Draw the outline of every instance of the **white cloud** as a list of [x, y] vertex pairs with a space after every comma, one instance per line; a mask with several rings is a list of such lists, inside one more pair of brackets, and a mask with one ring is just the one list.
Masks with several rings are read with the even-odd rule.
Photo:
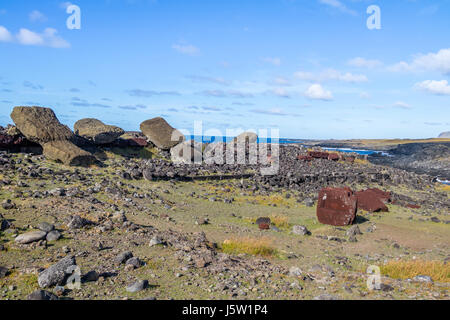
[[347, 7], [347, 6], [340, 1], [336, 0], [319, 0], [319, 3], [321, 3], [332, 7], [338, 9], [343, 12], [346, 13], [353, 15], [357, 15], [357, 13], [355, 11], [348, 8]]
[[40, 46], [46, 46], [54, 48], [66, 48], [71, 47], [69, 43], [61, 37], [57, 35], [57, 30], [52, 28], [46, 28], [43, 33], [39, 33], [23, 28], [22, 27], [16, 37], [18, 42], [23, 45]]
[[47, 17], [39, 11], [37, 10], [33, 10], [29, 15], [29, 17], [30, 21], [35, 22], [43, 22], [47, 21]]
[[17, 39], [21, 44], [26, 45], [43, 45], [44, 41], [43, 37], [39, 34], [24, 28], [22, 28], [17, 35]]
[[438, 81], [436, 80], [427, 80], [416, 84], [415, 87], [424, 91], [437, 95], [450, 95], [450, 86], [447, 80]]
[[396, 108], [407, 109], [411, 109], [412, 107], [408, 104], [402, 101], [400, 101], [396, 102], [393, 106]]
[[335, 81], [339, 81], [351, 83], [356, 83], [367, 82], [368, 78], [364, 75], [361, 74], [343, 73], [333, 69], [328, 69], [318, 74], [316, 74], [309, 72], [303, 72], [301, 71], [294, 74], [298, 79], [315, 82]]
[[173, 47], [172, 48], [181, 53], [193, 56], [199, 54], [200, 50], [196, 47], [192, 45], [175, 44], [171, 46]]
[[432, 53], [416, 55], [413, 60], [409, 63], [402, 61], [388, 68], [389, 71], [397, 72], [412, 71], [437, 71], [441, 73], [446, 75], [450, 75], [450, 48], [446, 49], [442, 49], [436, 53]]
[[328, 101], [333, 99], [332, 93], [330, 91], [326, 90], [319, 84], [313, 84], [306, 90], [305, 95], [308, 98], [314, 100], [323, 100]]
[[276, 66], [280, 66], [281, 64], [281, 60], [280, 58], [272, 57], [265, 57], [267, 58], [263, 58], [262, 61], [272, 64]]
[[377, 60], [371, 60], [360, 57], [356, 57], [348, 61], [348, 65], [355, 67], [362, 68], [367, 68], [372, 69], [380, 66], [384, 64], [381, 61]]
[[1, 26], [0, 27], [0, 42], [9, 42], [13, 40], [13, 38], [11, 34], [5, 27]]

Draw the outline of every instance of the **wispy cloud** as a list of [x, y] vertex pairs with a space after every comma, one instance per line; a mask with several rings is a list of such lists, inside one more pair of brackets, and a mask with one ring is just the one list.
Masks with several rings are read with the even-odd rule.
[[186, 44], [173, 44], [172, 47], [175, 50], [183, 54], [189, 55], [192, 56], [198, 55], [200, 52], [199, 48], [195, 47], [197, 46]]
[[381, 61], [373, 59], [373, 60], [360, 57], [356, 57], [348, 61], [348, 65], [359, 68], [366, 68], [371, 69], [382, 66], [383, 64]]
[[238, 98], [250, 98], [254, 96], [252, 93], [243, 92], [238, 90], [230, 90], [226, 91], [222, 90], [205, 90], [203, 91], [198, 93], [198, 94], [211, 97], [218, 97], [223, 98], [227, 97]]
[[144, 97], [163, 96], [167, 96], [165, 95], [174, 96], [178, 96], [182, 95], [178, 92], [174, 91], [162, 91], [148, 90], [135, 89], [131, 90], [128, 90], [127, 92], [130, 96], [139, 97]]
[[290, 98], [291, 96], [289, 92], [283, 88], [276, 88], [268, 91], [270, 92], [270, 93], [278, 97], [286, 98]]
[[41, 85], [32, 83], [33, 82], [28, 81], [24, 81], [23, 84], [24, 87], [29, 88], [36, 90], [42, 90], [45, 88]]
[[146, 107], [147, 106], [138, 104], [136, 105], [127, 105], [119, 106], [118, 108], [125, 110], [131, 110], [146, 109]]
[[344, 4], [341, 1], [337, 0], [319, 0], [319, 3], [329, 6], [338, 10], [344, 13], [345, 13], [356, 16], [357, 14], [357, 12], [351, 9], [350, 9]]
[[112, 106], [98, 103], [91, 103], [84, 99], [82, 99], [78, 97], [73, 97], [72, 100], [71, 104], [72, 106], [81, 107], [108, 108], [112, 108]]
[[265, 115], [276, 116], [292, 116], [297, 117], [301, 116], [301, 115], [293, 113], [288, 113], [279, 108], [273, 108], [268, 110], [262, 109], [254, 109], [250, 110], [251, 112]]
[[47, 18], [44, 14], [37, 10], [33, 10], [29, 15], [29, 18], [31, 22], [43, 22], [47, 21]]
[[261, 60], [267, 63], [271, 64], [275, 66], [280, 66], [281, 64], [281, 59], [276, 57], [264, 57], [266, 58], [262, 58]]
[[328, 69], [316, 74], [309, 72], [300, 71], [295, 73], [294, 76], [299, 79], [307, 81], [316, 82], [336, 81], [340, 81], [350, 83], [355, 83], [368, 82], [368, 77], [362, 74], [342, 73], [334, 69]]
[[195, 82], [199, 82], [204, 83], [202, 82], [207, 82], [224, 85], [229, 85], [230, 83], [230, 82], [220, 77], [201, 76], [199, 75], [189, 75], [185, 77]]
[[408, 103], [401, 101], [397, 101], [399, 102], [394, 103], [393, 107], [403, 109], [412, 109], [412, 108]]

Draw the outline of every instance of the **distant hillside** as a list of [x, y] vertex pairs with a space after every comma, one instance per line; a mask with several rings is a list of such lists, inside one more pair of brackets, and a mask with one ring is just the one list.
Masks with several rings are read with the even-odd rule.
[[446, 132], [444, 132], [439, 135], [439, 138], [450, 138], [450, 131]]

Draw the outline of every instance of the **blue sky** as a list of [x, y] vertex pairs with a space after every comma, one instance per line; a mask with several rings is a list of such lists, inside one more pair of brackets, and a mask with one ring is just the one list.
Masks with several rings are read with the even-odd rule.
[[[10, 112], [15, 105], [39, 105], [53, 108], [61, 121], [70, 126], [80, 118], [94, 117], [129, 130], [138, 130], [141, 121], [157, 116], [164, 116], [174, 127], [192, 130], [195, 121], [202, 120], [204, 129], [218, 129], [225, 133], [225, 128], [258, 129], [280, 128], [280, 137], [317, 139], [338, 138], [420, 138], [435, 137], [441, 132], [450, 130], [450, 0], [399, 0], [393, 1], [335, 0], [255, 0], [200, 1], [150, 0], [81, 0], [71, 2], [81, 8], [81, 30], [69, 30], [66, 25], [68, 3], [60, 1], [2, 0], [0, 4], [0, 125], [11, 123]], [[378, 5], [381, 11], [381, 30], [369, 30], [366, 25], [368, 5]]]

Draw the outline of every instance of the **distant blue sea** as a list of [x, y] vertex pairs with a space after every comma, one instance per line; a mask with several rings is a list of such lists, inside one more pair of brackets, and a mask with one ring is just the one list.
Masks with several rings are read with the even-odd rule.
[[[222, 137], [200, 136], [196, 136], [192, 135], [190, 136], [186, 136], [186, 140], [193, 140], [197, 142], [207, 143], [222, 142], [226, 143], [233, 141], [234, 137]], [[362, 155], [369, 155], [379, 153], [379, 151], [367, 150], [356, 150], [348, 148], [323, 148], [324, 150], [331, 151], [335, 151], [347, 153], [356, 153]], [[297, 139], [293, 139], [281, 138], [277, 140], [279, 144], [301, 144], [305, 142]], [[266, 139], [262, 139], [258, 138], [258, 143], [262, 142], [263, 143], [271, 143], [272, 139], [268, 138]], [[384, 153], [380, 153], [383, 155], [389, 155]]]

